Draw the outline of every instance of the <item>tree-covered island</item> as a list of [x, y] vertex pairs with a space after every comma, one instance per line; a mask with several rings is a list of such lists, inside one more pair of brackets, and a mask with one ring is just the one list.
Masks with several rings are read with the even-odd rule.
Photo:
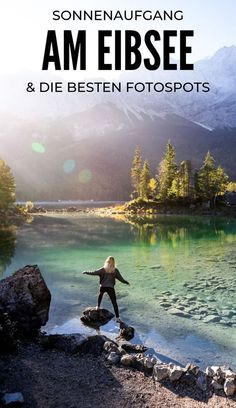
[[131, 170], [131, 180], [132, 186], [131, 201], [126, 204], [124, 209], [132, 212], [147, 211], [151, 212], [170, 208], [179, 208], [193, 210], [198, 207], [205, 209], [215, 209], [219, 204], [224, 207], [226, 202], [223, 199], [226, 193], [233, 193], [236, 189], [236, 183], [232, 181], [229, 182], [229, 178], [225, 171], [221, 166], [217, 166], [213, 157], [209, 151], [207, 152], [201, 167], [198, 169], [194, 169], [190, 160], [186, 160], [176, 163], [176, 153], [173, 145], [169, 141], [161, 161], [157, 166], [155, 175], [151, 174], [150, 166], [148, 160], [143, 160], [140, 148], [137, 146], [134, 153]]

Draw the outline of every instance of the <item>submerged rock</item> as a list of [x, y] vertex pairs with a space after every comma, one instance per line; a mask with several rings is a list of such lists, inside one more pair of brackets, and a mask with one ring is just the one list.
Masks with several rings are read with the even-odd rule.
[[187, 318], [191, 318], [192, 316], [188, 313], [176, 308], [172, 308], [171, 310], [170, 308], [168, 312], [173, 315], [180, 317]]
[[98, 327], [107, 323], [114, 317], [114, 314], [109, 311], [105, 309], [101, 309], [91, 308], [86, 308], [83, 312], [83, 314], [80, 319], [83, 323], [89, 326], [96, 327]]
[[221, 319], [221, 317], [217, 315], [210, 315], [205, 317], [204, 317], [203, 321], [206, 323], [212, 323], [219, 322]]
[[11, 320], [16, 323], [16, 327], [18, 332], [24, 335], [31, 335], [38, 331], [43, 326], [47, 323], [48, 319], [51, 296], [50, 292], [45, 282], [37, 265], [32, 266], [28, 265], [14, 273], [13, 275], [0, 281], [0, 306], [4, 312], [7, 312]]
[[171, 303], [165, 302], [161, 302], [160, 305], [162, 307], [167, 308], [171, 307]]

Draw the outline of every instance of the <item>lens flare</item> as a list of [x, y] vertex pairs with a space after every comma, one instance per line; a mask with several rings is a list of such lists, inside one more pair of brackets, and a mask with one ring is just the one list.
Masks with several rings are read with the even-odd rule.
[[32, 145], [32, 150], [37, 153], [41, 154], [45, 153], [45, 149], [46, 150], [44, 146], [45, 145], [41, 145], [43, 144], [37, 142], [33, 142]]
[[90, 182], [92, 178], [92, 174], [90, 170], [88, 169], [83, 169], [79, 174], [79, 180], [80, 182], [86, 184], [84, 183], [88, 183]]
[[74, 160], [73, 159], [69, 159], [65, 161], [63, 165], [63, 169], [65, 173], [69, 174], [73, 172], [75, 170], [76, 164]]

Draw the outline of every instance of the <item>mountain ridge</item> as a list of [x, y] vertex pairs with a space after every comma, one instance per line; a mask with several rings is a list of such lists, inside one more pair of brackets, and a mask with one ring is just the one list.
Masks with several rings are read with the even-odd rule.
[[[29, 81], [37, 83], [41, 81], [51, 82], [64, 81], [59, 75], [48, 72], [35, 73], [30, 72], [0, 76], [0, 111], [5, 113], [16, 112], [19, 118], [47, 118], [64, 117], [74, 113], [81, 112], [101, 103], [114, 103], [120, 110], [124, 109], [125, 113], [135, 112], [137, 116], [144, 110], [151, 116], [157, 114], [176, 114], [194, 122], [199, 123], [210, 128], [236, 127], [236, 76], [235, 72], [236, 60], [236, 46], [220, 48], [212, 57], [195, 62], [195, 71], [166, 71], [160, 70], [152, 72], [141, 70], [123, 73], [117, 81], [124, 83], [128, 81], [176, 82], [191, 82], [198, 81], [211, 83], [211, 91], [207, 93], [199, 93], [195, 92], [187, 93], [182, 92], [166, 94], [152, 92], [152, 94], [128, 93], [124, 92], [116, 94], [96, 93], [87, 94], [65, 93], [54, 94], [48, 93], [42, 94], [25, 92], [26, 86]], [[79, 72], [78, 81], [82, 80]]]
[[[152, 174], [156, 174], [156, 168], [162, 157], [167, 141], [171, 140], [176, 149], [177, 161], [191, 160], [194, 168], [199, 168], [207, 151], [211, 151], [217, 163], [222, 165], [228, 173], [231, 179], [236, 179], [236, 76], [235, 72], [236, 60], [236, 47], [227, 47], [220, 50], [210, 59], [196, 63], [196, 71], [188, 73], [179, 72], [177, 77], [172, 73], [167, 74], [162, 71], [147, 74], [146, 79], [162, 81], [164, 77], [170, 80], [192, 80], [195, 74], [204, 80], [212, 79], [216, 86], [207, 94], [169, 94], [167, 98], [159, 94], [128, 95], [116, 94], [83, 95], [47, 94], [27, 94], [24, 88], [27, 79], [34, 81], [33, 74], [15, 76], [10, 88], [8, 79], [0, 77], [0, 86], [2, 90], [0, 94], [0, 156], [7, 161], [13, 170], [17, 184], [17, 199], [22, 200], [47, 200], [70, 199], [121, 200], [128, 199], [131, 189], [129, 173], [135, 145], [140, 145], [144, 158], [150, 161]], [[37, 80], [60, 80], [59, 76], [36, 74]], [[120, 80], [127, 81], [132, 74], [132, 81], [138, 80], [140, 72], [124, 75]], [[41, 152], [34, 149], [35, 144], [42, 144]]]

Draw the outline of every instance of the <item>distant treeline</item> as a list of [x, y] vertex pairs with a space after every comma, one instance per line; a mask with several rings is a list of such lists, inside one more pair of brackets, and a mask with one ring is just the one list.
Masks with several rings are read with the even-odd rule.
[[164, 155], [160, 163], [158, 164], [156, 174], [152, 177], [148, 160], [143, 161], [140, 147], [136, 147], [132, 164], [131, 173], [131, 178], [133, 190], [131, 196], [133, 198], [152, 199], [164, 202], [167, 200], [179, 201], [180, 200], [188, 202], [195, 200], [204, 201], [209, 201], [213, 203], [217, 195], [223, 194], [228, 190], [232, 191], [236, 190], [236, 183], [229, 183], [227, 174], [221, 166], [216, 166], [214, 158], [208, 150], [201, 167], [198, 169], [193, 169], [190, 160], [185, 160], [177, 164], [175, 159], [176, 155], [174, 146], [168, 141]]

